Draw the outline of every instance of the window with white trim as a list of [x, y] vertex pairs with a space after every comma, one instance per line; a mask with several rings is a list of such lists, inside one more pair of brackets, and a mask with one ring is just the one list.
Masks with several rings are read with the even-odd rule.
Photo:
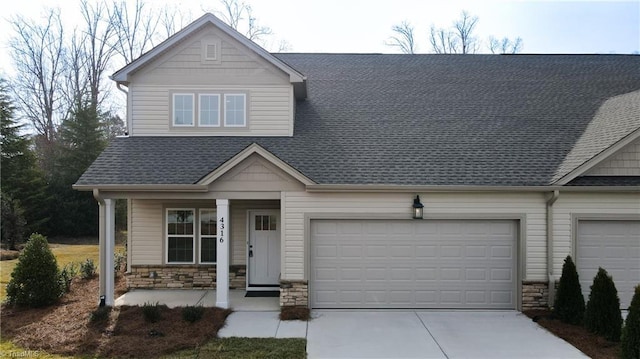
[[200, 230], [199, 228], [200, 236], [200, 263], [215, 263], [217, 254], [216, 250], [217, 240], [217, 214], [215, 209], [200, 209], [199, 216]]
[[195, 209], [167, 209], [167, 215], [166, 219], [167, 227], [167, 263], [195, 263], [195, 233], [194, 229], [195, 225]]
[[244, 127], [246, 124], [246, 94], [224, 94], [224, 125], [228, 127]]
[[177, 93], [173, 95], [173, 126], [194, 126], [194, 94], [185, 94]]
[[209, 127], [207, 126], [216, 127], [220, 125], [220, 95], [216, 94], [199, 94], [199, 126]]

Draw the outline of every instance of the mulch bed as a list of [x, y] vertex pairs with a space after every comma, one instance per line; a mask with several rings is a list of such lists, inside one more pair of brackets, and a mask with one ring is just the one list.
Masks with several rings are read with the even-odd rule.
[[[197, 347], [216, 337], [218, 331], [231, 311], [218, 308], [206, 308], [202, 319], [192, 324], [183, 320], [181, 308], [169, 309], [161, 306], [161, 319], [155, 323], [146, 323], [140, 307], [117, 307], [112, 310], [107, 321], [91, 323], [90, 319], [91, 313], [97, 308], [98, 278], [88, 280], [74, 280], [71, 292], [66, 295], [54, 306], [33, 309], [2, 307], [0, 324], [3, 337], [28, 350], [42, 350], [50, 353], [66, 355], [141, 358], [151, 358], [174, 352], [178, 350]], [[124, 279], [118, 275], [116, 283], [116, 293], [124, 293]]]
[[594, 359], [616, 359], [620, 357], [620, 347], [619, 343], [610, 342], [603, 338], [586, 330], [583, 326], [572, 325], [564, 323], [559, 320], [554, 318], [550, 310], [532, 310], [523, 312], [538, 324], [562, 339], [568, 342], [588, 356]]

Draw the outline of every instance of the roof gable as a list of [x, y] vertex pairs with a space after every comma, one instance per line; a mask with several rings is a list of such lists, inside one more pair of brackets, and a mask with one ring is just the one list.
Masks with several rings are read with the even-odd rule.
[[111, 77], [114, 81], [121, 83], [129, 83], [131, 75], [145, 66], [151, 61], [175, 46], [205, 26], [211, 24], [273, 65], [284, 72], [289, 75], [290, 82], [295, 83], [302, 83], [307, 79], [304, 75], [271, 54], [230, 27], [211, 13], [207, 13], [152, 49], [121, 69], [114, 73]]

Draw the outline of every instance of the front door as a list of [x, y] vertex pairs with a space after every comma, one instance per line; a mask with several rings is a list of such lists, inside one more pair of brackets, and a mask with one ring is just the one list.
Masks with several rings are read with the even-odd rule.
[[280, 268], [280, 234], [279, 211], [276, 210], [272, 211], [252, 211], [250, 217], [250, 230], [248, 250], [249, 281], [248, 282], [250, 287], [279, 286]]

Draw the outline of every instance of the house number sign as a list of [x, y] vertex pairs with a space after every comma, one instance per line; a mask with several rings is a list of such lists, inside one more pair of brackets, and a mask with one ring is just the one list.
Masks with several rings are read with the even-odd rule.
[[220, 234], [219, 237], [219, 241], [220, 243], [224, 243], [224, 233], [225, 225], [224, 221], [225, 221], [224, 217], [220, 217], [219, 224], [219, 230]]

